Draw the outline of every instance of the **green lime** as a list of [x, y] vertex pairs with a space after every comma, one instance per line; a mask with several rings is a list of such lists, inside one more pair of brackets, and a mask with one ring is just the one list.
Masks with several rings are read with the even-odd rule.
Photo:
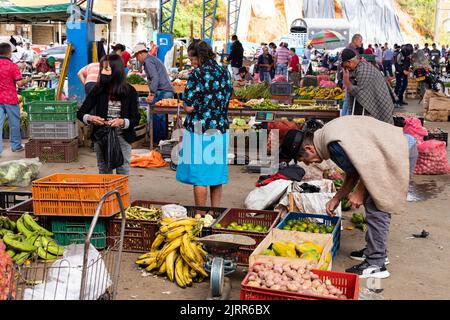
[[283, 228], [283, 230], [291, 230], [291, 226], [287, 225], [286, 224]]
[[217, 224], [213, 227], [221, 229], [222, 228], [221, 224]]

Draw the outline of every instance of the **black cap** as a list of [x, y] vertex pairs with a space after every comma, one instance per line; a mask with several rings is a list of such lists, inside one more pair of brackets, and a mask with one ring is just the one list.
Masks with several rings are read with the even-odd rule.
[[293, 158], [296, 163], [297, 161], [297, 156], [301, 146], [304, 134], [304, 132], [300, 130], [289, 130], [286, 135], [280, 147], [279, 157], [280, 161], [290, 162]]
[[341, 56], [342, 60], [342, 64], [343, 63], [352, 59], [357, 56], [355, 52], [347, 48], [343, 50]]

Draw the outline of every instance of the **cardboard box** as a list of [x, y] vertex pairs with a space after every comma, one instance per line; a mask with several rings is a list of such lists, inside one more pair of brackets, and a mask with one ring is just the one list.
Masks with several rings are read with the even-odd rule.
[[[269, 248], [271, 244], [278, 241], [283, 242], [292, 242], [297, 244], [301, 244], [305, 241], [311, 241], [323, 247], [324, 249], [318, 264], [319, 267], [325, 263], [327, 254], [331, 252], [333, 241], [332, 234], [320, 234], [291, 231], [277, 229], [273, 229], [251, 254], [249, 260], [249, 267], [256, 263], [265, 263], [269, 262], [281, 264], [288, 263], [294, 263], [306, 266], [310, 261], [305, 259], [263, 255], [260, 253]], [[331, 260], [328, 269], [331, 270], [332, 264]]]

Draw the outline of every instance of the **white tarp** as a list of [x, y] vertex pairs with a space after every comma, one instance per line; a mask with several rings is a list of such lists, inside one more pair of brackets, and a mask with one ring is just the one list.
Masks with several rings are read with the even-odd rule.
[[299, 18], [303, 17], [302, 8], [303, 10], [302, 1], [296, 0], [284, 0], [285, 14], [288, 28], [290, 28], [293, 21], [294, 21]]
[[382, 43], [387, 42], [391, 44], [398, 43], [403, 43], [403, 37], [401, 33], [399, 19], [392, 4], [392, 0], [341, 0], [343, 11], [343, 16], [351, 23], [351, 34], [360, 33], [363, 37], [363, 41], [366, 45], [375, 43]]
[[303, 0], [303, 4], [304, 8], [305, 18], [331, 18], [329, 19], [335, 18], [334, 9], [334, 0]]

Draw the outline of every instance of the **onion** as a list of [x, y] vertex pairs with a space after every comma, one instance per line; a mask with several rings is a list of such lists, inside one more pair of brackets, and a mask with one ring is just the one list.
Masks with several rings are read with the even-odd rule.
[[275, 284], [272, 286], [271, 285], [271, 289], [274, 290], [280, 290], [281, 287], [279, 286], [281, 285]]
[[288, 264], [284, 264], [282, 268], [284, 272], [292, 271], [291, 270], [291, 269], [289, 265]]
[[274, 266], [274, 264], [270, 262], [269, 262], [265, 264], [266, 269], [272, 270]]
[[246, 284], [249, 286], [256, 287], [260, 287], [260, 284], [258, 282], [254, 281], [250, 281]]

